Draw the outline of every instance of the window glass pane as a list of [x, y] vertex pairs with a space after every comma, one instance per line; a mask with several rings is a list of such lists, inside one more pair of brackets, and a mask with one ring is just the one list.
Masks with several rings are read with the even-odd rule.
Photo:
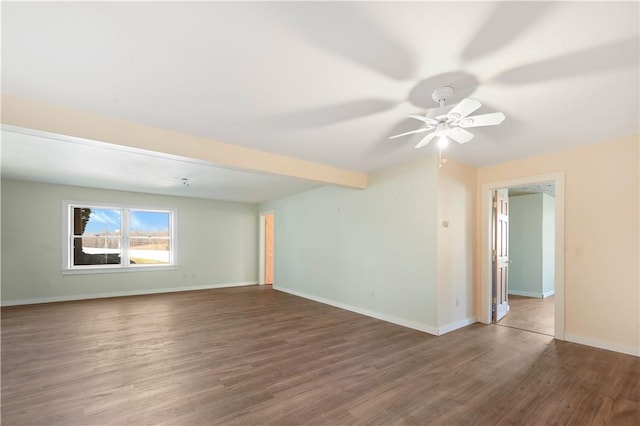
[[78, 207], [73, 209], [73, 234], [78, 236], [83, 234], [88, 223], [90, 219], [91, 208], [82, 208]]
[[168, 239], [142, 238], [131, 237], [130, 240], [130, 264], [168, 264], [170, 260], [170, 243]]
[[[70, 222], [70, 232], [64, 244], [69, 261], [67, 268], [94, 270], [86, 267], [99, 265], [124, 267], [133, 266], [172, 265], [176, 257], [173, 251], [173, 223], [175, 216], [173, 210], [155, 211], [122, 207], [100, 207], [88, 205], [76, 205], [68, 204], [70, 217], [66, 219]], [[127, 264], [123, 264], [123, 259], [127, 259]]]
[[170, 212], [157, 212], [133, 210], [130, 213], [130, 237], [129, 242], [130, 248], [129, 255], [131, 264], [166, 264], [170, 263]]
[[73, 211], [73, 227], [74, 231], [73, 246], [73, 265], [88, 265], [121, 264], [121, 219], [122, 215], [120, 210], [99, 208], [75, 207]]

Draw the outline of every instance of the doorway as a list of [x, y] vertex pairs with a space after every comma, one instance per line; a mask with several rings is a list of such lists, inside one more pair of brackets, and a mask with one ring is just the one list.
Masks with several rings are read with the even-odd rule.
[[508, 314], [498, 321], [494, 321], [499, 325], [554, 336], [554, 320], [555, 284], [554, 280], [555, 222], [555, 185], [551, 182], [523, 185], [503, 189], [507, 196], [509, 209], [508, 214]]
[[497, 182], [483, 184], [481, 194], [481, 208], [480, 297], [479, 321], [488, 324], [493, 323], [493, 239], [492, 235], [493, 225], [493, 192], [500, 189], [549, 182], [553, 184], [555, 191], [555, 205], [554, 224], [555, 232], [553, 244], [555, 250], [553, 255], [555, 270], [553, 274], [554, 278], [555, 292], [553, 299], [554, 320], [553, 335], [556, 339], [564, 340], [564, 171], [550, 174], [513, 179]]
[[273, 211], [268, 211], [264, 212], [261, 212], [259, 218], [259, 285], [273, 285], [275, 272], [274, 269], [275, 261], [274, 257], [275, 253], [274, 249], [275, 245], [275, 215]]

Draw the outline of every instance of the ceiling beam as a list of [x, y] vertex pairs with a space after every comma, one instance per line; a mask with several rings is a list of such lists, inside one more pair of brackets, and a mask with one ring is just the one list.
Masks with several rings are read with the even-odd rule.
[[147, 126], [109, 117], [68, 108], [7, 94], [2, 94], [1, 117], [2, 124], [108, 143], [126, 147], [140, 149], [204, 161], [223, 167], [244, 171], [266, 173], [310, 180], [318, 182], [360, 189], [367, 188], [367, 174], [312, 162], [235, 145], [155, 127]]

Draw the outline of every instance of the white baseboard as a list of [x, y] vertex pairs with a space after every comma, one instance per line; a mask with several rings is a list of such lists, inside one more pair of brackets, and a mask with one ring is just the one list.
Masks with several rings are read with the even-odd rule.
[[442, 335], [458, 329], [478, 322], [478, 319], [475, 317], [471, 317], [452, 323], [446, 325], [438, 328], [438, 335]]
[[596, 339], [588, 337], [580, 336], [568, 333], [565, 333], [565, 340], [571, 342], [603, 349], [635, 356], [640, 357], [640, 347], [636, 346], [632, 346], [603, 341]]
[[197, 286], [189, 286], [168, 288], [141, 290], [137, 290], [113, 292], [89, 294], [60, 296], [40, 298], [15, 300], [2, 300], [1, 306], [10, 306], [34, 304], [91, 299], [117, 297], [138, 295], [157, 294], [186, 291], [202, 290], [209, 289], [256, 285], [258, 281], [249, 281], [247, 282], [217, 284]]
[[509, 295], [513, 295], [526, 297], [539, 298], [546, 298], [554, 295], [555, 294], [555, 290], [550, 290], [546, 292], [540, 293], [529, 292], [509, 289], [508, 292]]
[[290, 289], [276, 286], [274, 283], [273, 289], [291, 294], [300, 297], [353, 312], [402, 326], [420, 331], [434, 335], [438, 335], [438, 329], [432, 326], [404, 319], [390, 315], [352, 306], [321, 297]]
[[509, 295], [513, 295], [526, 297], [539, 298], [543, 298], [543, 294], [542, 293], [538, 293], [523, 291], [509, 289], [508, 292]]

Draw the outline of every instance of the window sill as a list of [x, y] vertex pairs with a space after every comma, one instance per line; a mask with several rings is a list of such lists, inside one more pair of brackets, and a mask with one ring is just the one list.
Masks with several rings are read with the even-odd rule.
[[92, 274], [111, 273], [134, 272], [147, 272], [158, 271], [177, 270], [179, 265], [158, 265], [156, 266], [130, 266], [124, 267], [120, 266], [102, 267], [95, 267], [77, 268], [69, 269], [65, 268], [61, 270], [62, 275], [75, 275]]

